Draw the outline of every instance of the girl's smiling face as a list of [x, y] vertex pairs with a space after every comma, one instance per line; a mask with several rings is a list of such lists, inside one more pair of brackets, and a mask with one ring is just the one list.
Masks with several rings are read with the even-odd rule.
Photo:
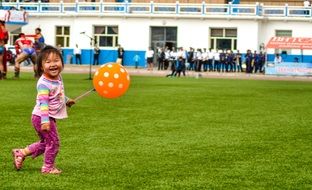
[[56, 54], [54, 53], [50, 53], [47, 57], [47, 58], [42, 61], [42, 68], [44, 76], [48, 78], [49, 79], [53, 80], [57, 80], [63, 68], [62, 61], [60, 57]]

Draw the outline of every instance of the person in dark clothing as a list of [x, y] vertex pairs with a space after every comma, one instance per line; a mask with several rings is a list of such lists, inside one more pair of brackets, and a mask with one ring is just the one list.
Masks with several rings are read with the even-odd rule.
[[164, 70], [165, 55], [164, 49], [163, 48], [159, 48], [158, 57], [158, 70]]
[[176, 71], [175, 76], [181, 77], [180, 76], [182, 71], [184, 77], [185, 75], [185, 68], [186, 52], [182, 49], [184, 48], [180, 47], [177, 53], [176, 69]]
[[100, 50], [98, 46], [96, 45], [94, 49], [94, 58], [93, 65], [99, 65], [99, 60]]
[[254, 61], [253, 62], [252, 73], [254, 71], [255, 74], [259, 69], [260, 57], [258, 53], [256, 52], [258, 51], [254, 51], [253, 58]]
[[266, 57], [265, 53], [264, 53], [261, 51], [259, 55], [260, 56], [259, 71], [261, 74], [263, 71], [263, 67], [265, 63]]
[[251, 52], [251, 50], [247, 50], [247, 52], [245, 56], [246, 68], [246, 73], [252, 73], [252, 66], [253, 56]]
[[173, 61], [171, 65], [171, 74], [166, 75], [166, 77], [172, 77], [176, 76], [176, 65], [177, 65], [176, 61]]
[[120, 44], [118, 44], [117, 55], [118, 59], [122, 60], [121, 61], [121, 65], [124, 65], [124, 51], [123, 46], [122, 48]]
[[186, 69], [190, 70], [194, 70], [194, 50], [191, 46], [190, 48], [190, 51], [188, 51], [187, 60], [188, 64], [189, 62], [189, 67]]
[[196, 72], [201, 72], [202, 64], [203, 63], [202, 60], [202, 49], [200, 48], [198, 48], [196, 54], [195, 69]]
[[222, 50], [222, 52], [220, 54], [220, 64], [219, 62], [220, 66], [220, 71], [218, 72], [222, 71], [220, 72], [224, 72], [226, 64], [226, 54], [224, 50]]

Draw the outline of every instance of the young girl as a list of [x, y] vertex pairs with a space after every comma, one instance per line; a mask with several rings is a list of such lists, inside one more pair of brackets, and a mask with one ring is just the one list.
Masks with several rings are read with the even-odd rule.
[[62, 172], [55, 167], [55, 161], [59, 148], [59, 138], [57, 130], [56, 119], [63, 119], [67, 117], [66, 106], [72, 106], [75, 102], [65, 96], [62, 78], [60, 74], [64, 67], [64, 63], [59, 51], [55, 48], [51, 46], [43, 48], [38, 57], [37, 63], [38, 71], [41, 76], [37, 83], [37, 92], [36, 104], [32, 113], [32, 124], [41, 140], [32, 144], [23, 149], [13, 149], [12, 151], [15, 169], [18, 170], [22, 169], [23, 162], [27, 156], [31, 156], [34, 158], [44, 153], [44, 163], [40, 171], [45, 174], [59, 174]]

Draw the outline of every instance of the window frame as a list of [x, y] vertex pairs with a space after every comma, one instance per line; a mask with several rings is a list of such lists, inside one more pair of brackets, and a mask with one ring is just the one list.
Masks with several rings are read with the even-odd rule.
[[[61, 47], [70, 47], [70, 36], [71, 30], [70, 26], [66, 25], [59, 25], [55, 26], [55, 46], [58, 46], [56, 45], [61, 44]], [[62, 43], [58, 43], [58, 38], [59, 38], [63, 39]], [[61, 27], [61, 34], [58, 34], [57, 32], [59, 27], [60, 29]], [[68, 32], [70, 33], [66, 34], [65, 33], [65, 28], [68, 28]]]
[[[119, 26], [117, 25], [93, 25], [93, 39], [94, 37], [93, 45], [97, 44], [99, 47], [106, 48], [114, 48], [118, 46], [119, 34]], [[105, 44], [107, 45], [100, 44], [101, 40], [101, 38], [112, 38], [112, 44]], [[96, 27], [104, 27], [104, 32], [96, 34]], [[109, 28], [113, 28], [117, 28], [117, 30], [116, 34], [109, 33]], [[114, 29], [112, 29], [113, 32]]]
[[[238, 34], [237, 28], [233, 27], [210, 27], [209, 30], [209, 40], [210, 44], [209, 45], [209, 49], [219, 50], [217, 48], [217, 40], [224, 39], [230, 39], [231, 41], [231, 50], [237, 50], [237, 32]], [[228, 30], [236, 30], [236, 36], [228, 36], [226, 31]], [[221, 35], [215, 36], [212, 35], [213, 30], [222, 30], [222, 37]]]

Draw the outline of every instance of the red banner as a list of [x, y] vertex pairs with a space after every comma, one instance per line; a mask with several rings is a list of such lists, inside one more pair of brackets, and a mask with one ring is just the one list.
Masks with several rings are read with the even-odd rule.
[[294, 37], [272, 37], [268, 43], [267, 42], [266, 48], [279, 49], [312, 49], [312, 38]]

